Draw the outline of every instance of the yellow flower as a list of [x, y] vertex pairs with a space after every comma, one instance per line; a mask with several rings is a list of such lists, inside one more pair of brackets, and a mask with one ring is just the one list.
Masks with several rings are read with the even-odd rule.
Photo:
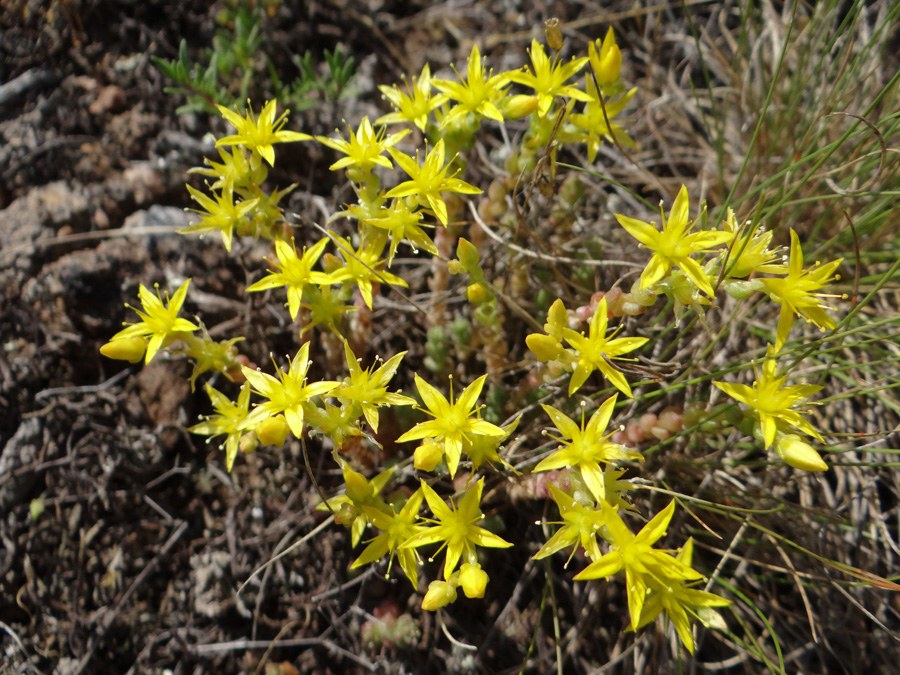
[[[640, 620], [634, 628], [637, 630], [654, 620], [664, 611], [667, 619], [672, 622], [681, 641], [689, 652], [693, 653], [693, 643], [689, 615], [697, 616], [699, 610], [717, 607], [728, 606], [731, 601], [711, 593], [695, 589], [683, 581], [668, 581], [664, 584], [654, 582], [640, 614]], [[693, 540], [689, 539], [676, 557], [678, 561], [690, 566], [693, 546]]]
[[613, 28], [610, 27], [605, 38], [596, 40], [589, 43], [589, 58], [597, 80], [601, 87], [615, 83], [619, 79], [622, 62], [621, 52], [616, 42]]
[[392, 357], [375, 371], [373, 366], [368, 369], [363, 369], [346, 340], [344, 344], [345, 355], [350, 375], [339, 388], [331, 393], [342, 402], [352, 402], [358, 404], [373, 431], [377, 433], [379, 420], [378, 406], [402, 406], [415, 405], [415, 400], [409, 397], [387, 391], [388, 386], [406, 352], [402, 352]]
[[270, 165], [274, 166], [274, 153], [273, 144], [278, 143], [312, 140], [311, 135], [281, 129], [287, 121], [287, 109], [276, 120], [276, 100], [271, 100], [266, 103], [260, 112], [258, 118], [254, 118], [253, 112], [249, 102], [246, 118], [239, 114], [220, 105], [216, 106], [224, 118], [236, 128], [237, 133], [219, 139], [216, 143], [216, 147], [231, 145], [243, 145], [266, 160]]
[[349, 140], [345, 141], [343, 138], [333, 139], [317, 135], [316, 140], [330, 148], [347, 155], [331, 165], [329, 170], [336, 170], [349, 167], [354, 167], [367, 172], [372, 170], [376, 166], [380, 166], [390, 169], [392, 165], [388, 158], [383, 155], [386, 149], [394, 145], [409, 133], [408, 129], [395, 134], [385, 135], [384, 126], [376, 134], [366, 115], [362, 120], [355, 134], [350, 129]]
[[673, 205], [667, 221], [661, 207], [662, 231], [656, 229], [655, 224], [616, 214], [617, 221], [634, 237], [642, 244], [654, 252], [641, 277], [641, 286], [642, 290], [663, 279], [675, 264], [680, 267], [691, 281], [711, 298], [715, 295], [706, 273], [700, 265], [690, 257], [692, 254], [705, 252], [712, 247], [728, 242], [734, 235], [730, 232], [699, 232], [688, 234], [694, 223], [689, 220], [689, 201], [687, 188], [682, 186]]
[[592, 560], [599, 560], [602, 556], [597, 540], [597, 535], [605, 523], [603, 513], [592, 505], [588, 506], [580, 503], [572, 496], [560, 490], [553, 483], [548, 483], [548, 487], [562, 518], [561, 526], [556, 532], [533, 557], [537, 559], [542, 559], [569, 546], [573, 546], [567, 565], [577, 550], [579, 544]]
[[242, 386], [236, 403], [207, 383], [206, 390], [215, 411], [215, 415], [206, 417], [204, 421], [188, 428], [191, 433], [208, 436], [210, 441], [215, 436], [226, 434], [226, 439], [220, 446], [225, 448], [226, 454], [226, 471], [231, 472], [239, 448], [240, 438], [247, 428], [242, 425], [248, 414], [249, 408], [250, 387]]
[[196, 325], [185, 319], [176, 317], [186, 297], [187, 289], [191, 280], [187, 279], [176, 291], [168, 302], [168, 306], [164, 305], [157, 286], [156, 297], [141, 283], [138, 294], [142, 305], [142, 310], [126, 305], [138, 314], [141, 319], [138, 323], [126, 324], [126, 328], [114, 335], [110, 342], [129, 338], [150, 336], [145, 357], [145, 363], [149, 363], [166, 341], [174, 337], [176, 333], [183, 332], [189, 333], [200, 329]]
[[630, 386], [622, 373], [610, 364], [610, 361], [617, 359], [622, 355], [637, 349], [647, 342], [647, 338], [614, 338], [622, 326], [607, 338], [608, 314], [606, 297], [600, 301], [591, 321], [587, 337], [568, 328], [563, 329], [563, 337], [579, 354], [570, 383], [568, 393], [571, 397], [584, 383], [595, 369], [599, 370], [618, 390], [630, 397], [632, 393]]
[[654, 549], [652, 545], [663, 536], [674, 513], [674, 501], [647, 523], [636, 536], [631, 532], [614, 509], [603, 500], [600, 505], [611, 546], [610, 551], [591, 564], [573, 578], [580, 580], [605, 578], [624, 570], [626, 574], [626, 583], [632, 630], [640, 624], [643, 608], [649, 585], [657, 581], [670, 585], [675, 582], [703, 579], [702, 575], [683, 562], [663, 551]]
[[312, 267], [320, 257], [329, 239], [323, 238], [311, 247], [304, 249], [302, 256], [298, 257], [294, 242], [288, 243], [282, 240], [275, 240], [276, 254], [280, 263], [270, 263], [276, 269], [247, 288], [248, 292], [262, 291], [283, 286], [287, 287], [288, 306], [292, 320], [296, 318], [300, 307], [304, 289], [310, 284], [327, 285], [338, 283], [332, 276], [320, 271], [313, 271]]
[[355, 282], [367, 307], [371, 310], [373, 299], [373, 284], [378, 282], [407, 287], [407, 283], [401, 278], [382, 269], [385, 261], [380, 257], [383, 251], [385, 243], [384, 238], [360, 245], [360, 249], [354, 250], [349, 240], [330, 232], [344, 261], [344, 266], [332, 273], [330, 278], [335, 282], [340, 283], [349, 281]]
[[526, 67], [519, 71], [515, 71], [505, 74], [509, 80], [533, 88], [538, 98], [538, 114], [542, 117], [546, 116], [552, 105], [556, 96], [565, 96], [580, 101], [589, 101], [590, 97], [574, 85], [566, 85], [565, 82], [580, 71], [588, 61], [588, 57], [573, 59], [564, 65], [560, 59], [554, 66], [550, 61], [545, 52], [543, 46], [534, 38], [529, 51], [533, 69], [529, 72]]
[[[795, 405], [822, 389], [819, 385], [799, 385], [785, 386], [786, 377], [776, 377], [776, 358], [768, 358], [763, 365], [761, 373], [755, 370], [757, 378], [752, 387], [741, 384], [714, 381], [717, 387], [733, 398], [751, 407], [759, 421], [766, 449], [774, 442], [779, 427], [782, 431], [791, 426], [818, 440], [824, 441], [818, 431], [803, 417], [800, 411], [793, 410]], [[767, 350], [767, 357], [773, 357], [776, 349], [770, 344]]]
[[[603, 140], [615, 138], [621, 145], [630, 149], [636, 149], [636, 144], [623, 127], [611, 121], [620, 113], [629, 102], [638, 89], [634, 88], [614, 101], [605, 101], [602, 105], [599, 99], [592, 95], [592, 100], [588, 102], [583, 113], [570, 115], [569, 119], [575, 127], [583, 132], [575, 137], [581, 141], [587, 143], [588, 148], [588, 161], [593, 164]], [[588, 91], [594, 93], [596, 90], [592, 82], [588, 81]], [[607, 117], [611, 122], [607, 126]], [[604, 105], [606, 113], [604, 116]]]
[[201, 221], [177, 232], [181, 234], [219, 230], [227, 252], [231, 251], [234, 229], [246, 215], [259, 202], [258, 198], [246, 200], [235, 204], [233, 189], [223, 189], [220, 194], [213, 193], [214, 200], [188, 185], [187, 188], [193, 200], [197, 202], [204, 210], [189, 209], [201, 215]]
[[449, 402], [439, 391], [416, 374], [415, 382], [425, 407], [419, 409], [433, 416], [433, 420], [420, 423], [396, 439], [398, 443], [429, 438], [439, 441], [443, 440], [445, 454], [451, 477], [455, 475], [461, 456], [464, 439], [470, 442], [477, 436], [501, 437], [505, 434], [504, 430], [482, 419], [473, 416], [480, 410], [475, 407], [487, 376], [483, 375], [468, 386], [454, 402], [452, 390]]
[[494, 102], [500, 100], [504, 94], [502, 88], [510, 81], [505, 74], [493, 76], [490, 70], [485, 73], [484, 64], [477, 45], [473, 45], [468, 61], [466, 83], [457, 71], [458, 82], [433, 78], [432, 84], [457, 103], [447, 114], [441, 122], [442, 128], [458, 117], [472, 114], [490, 118], [503, 123], [503, 115]]
[[389, 554], [391, 558], [388, 567], [388, 574], [394, 557], [397, 557], [404, 572], [414, 587], [418, 586], [417, 566], [418, 558], [414, 549], [401, 549], [400, 545], [425, 528], [415, 523], [424, 497], [421, 488], [411, 495], [398, 514], [392, 505], [385, 507], [391, 511], [367, 505], [361, 507], [369, 520], [381, 533], [369, 542], [366, 548], [353, 563], [350, 569], [354, 569], [363, 565], [377, 561]]
[[435, 519], [423, 519], [435, 525], [425, 528], [405, 541], [399, 549], [411, 549], [438, 542], [443, 542], [441, 548], [446, 547], [445, 561], [443, 569], [444, 580], [448, 580], [462, 557], [465, 563], [477, 563], [476, 547], [506, 548], [513, 545], [476, 524], [484, 518], [480, 505], [485, 478], [481, 478], [474, 487], [468, 490], [456, 507], [451, 500], [449, 507], [438, 494], [422, 480], [421, 489]]
[[376, 120], [376, 124], [387, 124], [408, 122], [413, 124], [424, 132], [430, 114], [448, 100], [447, 94], [431, 95], [432, 81], [429, 64], [425, 64], [418, 78], [413, 81], [412, 86], [407, 82], [407, 94], [395, 86], [380, 85], [379, 88], [383, 95], [395, 107], [395, 112], [384, 115]]
[[348, 463], [341, 461], [341, 467], [345, 485], [345, 493], [331, 498], [315, 507], [319, 511], [336, 511], [335, 519], [338, 523], [351, 528], [351, 542], [354, 547], [358, 545], [374, 511], [385, 512], [389, 508], [380, 495], [387, 484], [393, 472], [393, 467], [381, 472], [370, 480], [350, 467]]
[[779, 351], [786, 341], [791, 328], [795, 314], [802, 316], [823, 330], [835, 328], [835, 322], [824, 310], [833, 308], [823, 304], [824, 299], [840, 297], [839, 295], [820, 293], [816, 292], [831, 281], [839, 278], [835, 273], [843, 258], [821, 265], [817, 263], [807, 270], [803, 270], [803, 255], [798, 236], [791, 228], [791, 247], [788, 276], [782, 278], [762, 279], [770, 298], [782, 306], [777, 327], [775, 349]]
[[257, 405], [243, 423], [243, 428], [251, 428], [263, 421], [266, 417], [283, 413], [292, 433], [299, 439], [302, 435], [304, 420], [304, 410], [312, 397], [326, 394], [338, 386], [339, 382], [325, 381], [306, 384], [306, 377], [310, 364], [308, 357], [310, 342], [302, 345], [293, 359], [287, 372], [277, 367], [277, 378], [245, 366], [241, 370], [254, 391], [269, 400]]
[[422, 212], [418, 210], [412, 211], [404, 199], [397, 199], [392, 201], [391, 208], [381, 210], [379, 217], [364, 219], [365, 224], [381, 229], [386, 230], [390, 233], [390, 245], [388, 259], [388, 266], [395, 256], [398, 245], [402, 239], [406, 239], [415, 252], [417, 247], [425, 250], [435, 256], [439, 256], [439, 252], [433, 241], [424, 231], [421, 224]]
[[[751, 227], [733, 243], [723, 262], [727, 277], [736, 279], [745, 278], [756, 272], [780, 274], [788, 271], [786, 267], [775, 262], [778, 257], [778, 252], [769, 249], [773, 235], [773, 231], [765, 231], [760, 228], [755, 230]], [[735, 216], [733, 209], [729, 208], [724, 224], [725, 231], [731, 232], [736, 237], [741, 228]]]
[[612, 434], [605, 433], [617, 399], [616, 393], [602, 404], [592, 416], [586, 427], [584, 420], [584, 408], [582, 408], [582, 421], [580, 427], [571, 419], [559, 410], [548, 405], [541, 405], [563, 437], [549, 436], [561, 444], [553, 454], [543, 460], [533, 470], [539, 472], [570, 467], [579, 471], [590, 491], [598, 501], [606, 499], [606, 483], [603, 469], [600, 464], [611, 464], [619, 460], [635, 459], [642, 460], [640, 453], [630, 450], [620, 444], [607, 441]]
[[453, 192], [465, 194], [477, 194], [483, 192], [478, 188], [454, 177], [456, 172], [450, 176], [446, 175], [451, 163], [445, 164], [445, 148], [443, 138], [427, 154], [420, 168], [419, 163], [418, 149], [415, 160], [409, 156], [392, 148], [387, 148], [390, 154], [401, 168], [408, 174], [411, 179], [396, 186], [385, 195], [389, 198], [398, 197], [415, 196], [419, 204], [431, 209], [442, 224], [447, 226], [448, 218], [446, 205], [441, 195], [442, 192]]

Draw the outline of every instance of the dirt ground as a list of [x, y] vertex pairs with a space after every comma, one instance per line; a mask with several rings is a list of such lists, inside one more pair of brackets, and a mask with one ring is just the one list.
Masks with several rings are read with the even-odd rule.
[[[200, 313], [215, 338], [245, 331], [250, 359], [295, 350], [296, 331], [257, 304], [252, 318], [241, 293], [258, 250], [228, 258], [218, 240], [175, 235], [187, 221], [186, 171], [213, 151], [204, 135], [225, 125], [202, 114], [175, 115], [184, 99], [162, 93], [168, 83], [148, 57], [174, 58], [183, 36], [196, 54], [213, 39], [215, 15], [204, 2], [97, 0], [54, 1], [10, 0], [0, 10], [0, 547], [0, 673], [118, 674], [155, 673], [343, 673], [520, 672], [537, 629], [529, 672], [543, 672], [555, 662], [553, 617], [540, 609], [546, 600], [544, 566], [530, 559], [534, 546], [493, 558], [491, 596], [480, 603], [459, 603], [443, 615], [451, 640], [403, 579], [384, 580], [381, 567], [350, 574], [353, 552], [346, 529], [329, 526], [254, 577], [239, 595], [235, 592], [258, 568], [323, 522], [297, 443], [241, 459], [231, 476], [224, 471], [223, 453], [185, 431], [209, 405], [204, 393], [188, 385], [189, 367], [176, 359], [132, 366], [102, 358], [97, 349], [130, 317], [123, 303], [135, 301], [138, 284], [195, 279], [187, 313]], [[597, 24], [581, 29], [593, 38], [605, 30], [602, 3], [549, 3], [540, 9], [515, 1], [452, 3], [335, 0], [330, 2], [285, 3], [273, 18], [273, 53], [343, 47], [358, 60], [357, 97], [337, 103], [322, 103], [293, 116], [291, 128], [326, 135], [347, 120], [386, 109], [375, 87], [431, 64], [463, 61], [474, 38], [489, 43], [497, 67], [522, 64], [531, 32], [553, 14], [564, 21], [596, 14]], [[623, 585], [570, 586], [556, 598], [568, 651], [565, 672], [590, 672], [622, 653], [619, 626], [604, 623], [605, 607], [622, 604]], [[318, 197], [339, 204], [339, 189], [322, 148], [303, 143], [281, 156], [272, 182], [299, 184], [288, 205], [291, 212], [314, 208]], [[392, 604], [413, 615], [421, 630], [415, 645], [372, 649], [363, 643], [361, 626]], [[542, 513], [539, 506], [502, 513], [508, 532], [525, 532]], [[312, 466], [325, 490], [340, 483], [328, 456], [313, 447]], [[622, 673], [641, 669], [625, 656]], [[708, 661], [727, 656], [711, 648]]]

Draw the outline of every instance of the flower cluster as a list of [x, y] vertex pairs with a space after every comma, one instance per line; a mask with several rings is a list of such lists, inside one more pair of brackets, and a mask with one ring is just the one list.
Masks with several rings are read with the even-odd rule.
[[[188, 186], [200, 217], [185, 233], [219, 232], [228, 252], [242, 236], [268, 241], [268, 271], [253, 269], [247, 293], [275, 294], [299, 329], [299, 346], [265, 372], [237, 352], [238, 337], [217, 343], [201, 322], [180, 317], [190, 279], [166, 298], [140, 285], [138, 317], [100, 349], [108, 357], [147, 364], [161, 352], [185, 355], [193, 361], [192, 387], [202, 373], [217, 373], [241, 385], [233, 399], [209, 383], [204, 388], [214, 411], [188, 430], [221, 442], [229, 472], [239, 453], [312, 436], [331, 449], [344, 483], [344, 492], [318, 505], [350, 530], [352, 546], [365, 545], [351, 568], [385, 561], [389, 574], [395, 560], [414, 588], [420, 588], [421, 550], [444, 555], [439, 578], [429, 583], [421, 607], [433, 611], [456, 601], [459, 587], [467, 598], [483, 598], [489, 579], [482, 550], [513, 545], [493, 531], [481, 504], [490, 472], [514, 475], [510, 449], [521, 420], [536, 430], [541, 408], [553, 425], [543, 432], [556, 447], [541, 459], [530, 445], [520, 466], [542, 476], [560, 515], [559, 526], [534, 557], [540, 559], [567, 549], [590, 560], [575, 580], [624, 576], [632, 631], [664, 615], [688, 651], [694, 651], [691, 620], [720, 627], [715, 610], [730, 601], [696, 587], [706, 578], [692, 566], [693, 540], [679, 550], [658, 548], [674, 515], [674, 500], [637, 531], [627, 523], [640, 511], [626, 495], [641, 485], [630, 478], [645, 456], [618, 442], [625, 426], [609, 428], [618, 403], [637, 404], [650, 382], [634, 382], [636, 353], [651, 340], [615, 318], [642, 313], [663, 295], [672, 302], [677, 323], [690, 308], [701, 318], [721, 290], [740, 301], [761, 292], [781, 307], [774, 339], [752, 385], [717, 381], [717, 388], [750, 409], [743, 427], [791, 466], [815, 472], [828, 467], [801, 435], [825, 442], [802, 407], [821, 387], [787, 383], [788, 373], [777, 369], [797, 315], [823, 329], [834, 328], [825, 291], [842, 260], [805, 267], [798, 234], [792, 229], [789, 259], [772, 246], [774, 233], [738, 220], [732, 210], [711, 227], [704, 206], [694, 220], [687, 188], [682, 185], [667, 215], [661, 203], [659, 224], [620, 214], [615, 219], [651, 256], [631, 288], [595, 293], [589, 305], [578, 307], [551, 294], [525, 318], [536, 326], [547, 309], [543, 329], [525, 336], [528, 359], [508, 347], [501, 300], [519, 272], [509, 263], [509, 284], [487, 278], [485, 238], [473, 227], [468, 239], [460, 236], [465, 196], [481, 194], [477, 214], [517, 232], [516, 186], [524, 179], [553, 197], [557, 155], [565, 145], [582, 145], [593, 164], [603, 143], [637, 147], [619, 119], [637, 92], [621, 82], [622, 55], [612, 29], [588, 45], [587, 56], [562, 58], [562, 33], [548, 33], [548, 47], [533, 39], [523, 68], [495, 74], [475, 45], [455, 78], [435, 78], [428, 65], [402, 86], [379, 87], [392, 110], [372, 122], [366, 117], [333, 136], [312, 136], [286, 129], [288, 118], [269, 100], [257, 115], [219, 108], [234, 132], [215, 143], [221, 160], [193, 170], [209, 179], [205, 191]], [[429, 337], [423, 366], [438, 378], [412, 371], [416, 399], [391, 387], [410, 349], [363, 363], [374, 319], [390, 305], [380, 294], [403, 289], [401, 246], [430, 255], [432, 303], [425, 311]], [[322, 226], [290, 224], [278, 203], [294, 186], [267, 192], [262, 187], [276, 158], [275, 144], [313, 140], [338, 155], [329, 170], [345, 172], [349, 201]], [[503, 167], [484, 193], [468, 157], [482, 124], [501, 124], [518, 119], [518, 142], [505, 149]], [[446, 348], [451, 332], [474, 362], [482, 359], [486, 372], [460, 388]], [[351, 452], [360, 446], [396, 451], [401, 469], [384, 468], [368, 479]], [[451, 274], [468, 274], [464, 309], [448, 308]], [[569, 384], [551, 406], [536, 390], [564, 375]], [[646, 427], [667, 440], [681, 425], [680, 408], [676, 420], [655, 426], [655, 414]], [[526, 369], [531, 392], [508, 386], [519, 367]], [[589, 399], [604, 381], [611, 386], [602, 402]], [[444, 497], [437, 490], [451, 483], [462, 492]], [[580, 392], [580, 421], [572, 399]], [[575, 188], [566, 203], [579, 201]]]

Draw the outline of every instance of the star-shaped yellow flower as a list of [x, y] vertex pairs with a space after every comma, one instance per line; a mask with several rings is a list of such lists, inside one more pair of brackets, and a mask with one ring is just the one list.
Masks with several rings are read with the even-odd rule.
[[395, 112], [389, 113], [378, 118], [375, 124], [412, 123], [424, 133], [427, 125], [429, 115], [449, 99], [446, 94], [432, 95], [432, 79], [429, 65], [425, 63], [418, 78], [414, 80], [412, 84], [407, 83], [407, 92], [405, 93], [395, 86], [380, 85], [379, 88], [383, 95], [395, 107]]
[[702, 579], [702, 575], [683, 562], [663, 550], [654, 549], [652, 545], [663, 536], [674, 513], [674, 501], [647, 523], [636, 536], [630, 531], [615, 510], [604, 501], [600, 505], [611, 544], [610, 552], [604, 555], [574, 577], [577, 580], [597, 579], [608, 577], [620, 571], [625, 571], [632, 630], [639, 625], [649, 585], [656, 581], [675, 582]]
[[[741, 384], [715, 381], [715, 385], [731, 397], [751, 407], [758, 418], [767, 450], [773, 442], [778, 428], [785, 432], [790, 425], [821, 442], [823, 438], [817, 430], [802, 416], [801, 412], [793, 409], [797, 404], [821, 390], [820, 385], [797, 385], [785, 386], [786, 377], [776, 377], [776, 358], [770, 358], [763, 363], [762, 372], [755, 371], [758, 376], [752, 387]], [[770, 344], [767, 351], [767, 357], [772, 357], [777, 350]]]
[[205, 418], [202, 422], [188, 428], [191, 433], [208, 436], [210, 440], [214, 437], [222, 434], [226, 434], [226, 440], [219, 446], [225, 448], [226, 454], [226, 471], [231, 472], [239, 448], [240, 438], [247, 429], [241, 425], [249, 412], [250, 387], [245, 385], [241, 388], [237, 402], [233, 402], [226, 396], [207, 383], [206, 390], [216, 414]]
[[414, 196], [421, 205], [431, 209], [442, 224], [447, 226], [448, 218], [446, 205], [441, 195], [442, 192], [453, 192], [465, 194], [480, 194], [482, 190], [460, 179], [454, 177], [456, 172], [450, 176], [446, 176], [451, 162], [445, 163], [445, 142], [441, 138], [427, 154], [420, 168], [418, 150], [415, 159], [392, 148], [387, 148], [390, 154], [401, 168], [409, 175], [410, 179], [396, 186], [386, 194], [387, 198]]
[[419, 557], [414, 549], [399, 547], [414, 535], [424, 530], [423, 526], [416, 523], [424, 496], [420, 488], [410, 497], [398, 513], [391, 504], [384, 508], [369, 506], [361, 507], [369, 520], [381, 533], [368, 542], [367, 547], [353, 563], [350, 569], [354, 569], [363, 565], [377, 561], [388, 554], [392, 557], [388, 567], [388, 574], [395, 555], [398, 559], [402, 569], [414, 587], [418, 586], [417, 566]]
[[374, 239], [354, 250], [348, 238], [342, 237], [330, 232], [344, 261], [344, 266], [334, 271], [331, 275], [331, 279], [335, 282], [351, 282], [355, 283], [367, 307], [372, 308], [374, 283], [385, 283], [398, 286], [407, 287], [406, 280], [382, 269], [386, 263], [381, 257], [386, 241], [382, 238]]
[[607, 499], [604, 471], [600, 464], [611, 464], [619, 460], [635, 459], [642, 460], [642, 456], [637, 451], [629, 451], [626, 447], [608, 440], [612, 433], [605, 433], [617, 399], [616, 393], [601, 405], [585, 426], [583, 408], [581, 426], [577, 425], [574, 421], [559, 410], [548, 405], [541, 405], [563, 437], [549, 436], [561, 444], [553, 454], [543, 460], [533, 470], [539, 472], [570, 467], [579, 471], [589, 490], [598, 501]]
[[545, 117], [549, 111], [556, 96], [565, 96], [580, 101], [586, 102], [590, 100], [589, 96], [574, 85], [564, 84], [572, 77], [580, 71], [588, 61], [588, 57], [573, 59], [565, 65], [560, 59], [553, 65], [546, 54], [543, 47], [537, 40], [533, 39], [529, 52], [531, 57], [532, 65], [532, 72], [526, 69], [511, 72], [506, 74], [509, 80], [533, 88], [538, 98], [538, 113], [541, 117]]
[[563, 328], [563, 337], [579, 354], [570, 382], [568, 394], [572, 396], [584, 383], [595, 369], [600, 371], [618, 390], [631, 398], [633, 391], [622, 373], [610, 364], [610, 362], [640, 347], [647, 342], [648, 338], [614, 338], [622, 326], [607, 338], [608, 315], [607, 302], [605, 296], [600, 301], [591, 321], [587, 337], [568, 328]]
[[201, 221], [177, 232], [181, 234], [219, 230], [227, 252], [231, 251], [234, 228], [247, 213], [257, 205], [260, 199], [256, 198], [234, 203], [234, 193], [232, 189], [223, 189], [220, 194], [213, 193], [214, 200], [188, 185], [187, 188], [192, 197], [204, 210], [190, 209], [201, 215]]
[[481, 376], [467, 387], [454, 402], [452, 391], [449, 402], [439, 391], [416, 374], [415, 383], [425, 406], [422, 410], [435, 418], [418, 424], [397, 439], [398, 443], [429, 438], [438, 441], [443, 441], [444, 451], [451, 477], [455, 475], [461, 456], [464, 438], [471, 442], [474, 436], [502, 437], [505, 433], [503, 429], [482, 419], [472, 416], [477, 414], [476, 403], [488, 375]]
[[328, 241], [327, 237], [320, 240], [310, 248], [304, 250], [302, 256], [298, 256], [294, 242], [288, 243], [280, 239], [275, 241], [276, 253], [279, 263], [270, 263], [276, 269], [247, 288], [248, 292], [262, 291], [283, 286], [287, 288], [288, 305], [291, 318], [295, 320], [300, 307], [304, 289], [309, 285], [329, 285], [339, 282], [324, 272], [311, 270], [321, 255]]
[[640, 289], [644, 289], [664, 278], [675, 264], [680, 267], [691, 281], [711, 298], [715, 295], [706, 273], [700, 265], [690, 257], [692, 254], [705, 252], [712, 247], [729, 242], [734, 235], [730, 232], [699, 232], [688, 234], [694, 223], [689, 220], [689, 200], [687, 188], [682, 186], [673, 205], [667, 221], [661, 207], [662, 230], [657, 230], [655, 224], [616, 214], [619, 224], [642, 244], [654, 252], [641, 277]]
[[101, 350], [119, 340], [150, 336], [146, 350], [145, 363], [149, 363], [155, 355], [175, 333], [184, 332], [188, 333], [199, 330], [198, 326], [185, 319], [176, 317], [186, 297], [186, 292], [191, 280], [187, 279], [176, 291], [168, 302], [168, 306], [164, 305], [157, 286], [157, 294], [153, 295], [142, 283], [138, 293], [143, 309], [127, 306], [138, 314], [141, 319], [139, 323], [127, 324], [126, 328], [118, 332]]
[[317, 135], [316, 140], [330, 148], [347, 155], [331, 165], [329, 170], [336, 170], [349, 167], [354, 167], [367, 172], [372, 170], [376, 165], [388, 168], [392, 167], [390, 160], [383, 154], [386, 149], [394, 145], [409, 133], [408, 129], [395, 134], [385, 135], [384, 126], [376, 133], [366, 115], [362, 120], [355, 134], [348, 127], [349, 135], [349, 141], [342, 138], [334, 139]]
[[471, 114], [490, 118], [503, 123], [503, 115], [495, 103], [503, 97], [504, 93], [502, 89], [509, 81], [507, 74], [493, 75], [491, 70], [485, 71], [484, 64], [477, 45], [473, 45], [468, 61], [466, 82], [457, 72], [460, 82], [454, 82], [449, 80], [433, 79], [431, 83], [457, 103], [447, 114], [441, 122], [442, 128], [458, 117]]
[[423, 519], [436, 525], [424, 529], [411, 537], [401, 545], [400, 549], [411, 549], [432, 543], [443, 542], [442, 548], [447, 547], [443, 571], [444, 579], [449, 579], [463, 555], [465, 563], [477, 563], [476, 546], [498, 548], [506, 548], [513, 545], [476, 524], [484, 518], [480, 505], [485, 478], [481, 478], [463, 497], [456, 508], [451, 500], [449, 507], [432, 488], [422, 481], [420, 487], [436, 520]]
[[324, 381], [307, 384], [306, 379], [307, 372], [311, 363], [308, 358], [310, 342], [302, 345], [292, 360], [288, 371], [277, 368], [277, 378], [246, 366], [242, 368], [242, 372], [254, 391], [269, 400], [257, 405], [242, 424], [242, 428], [252, 428], [268, 417], [283, 412], [292, 433], [298, 438], [302, 436], [304, 421], [304, 410], [312, 397], [324, 395], [337, 387], [340, 383], [333, 381]]
[[836, 327], [834, 321], [824, 310], [832, 308], [822, 303], [826, 299], [841, 296], [816, 292], [833, 280], [839, 278], [834, 273], [843, 260], [842, 258], [822, 265], [818, 263], [805, 271], [803, 267], [803, 255], [798, 236], [791, 228], [791, 248], [788, 275], [782, 278], [762, 279], [770, 298], [782, 306], [777, 327], [775, 349], [779, 351], [786, 341], [791, 328], [795, 314], [802, 316], [823, 330]]
[[287, 115], [289, 111], [285, 110], [276, 120], [276, 100], [271, 100], [266, 103], [256, 119], [248, 100], [248, 109], [245, 117], [220, 105], [216, 106], [224, 118], [236, 128], [237, 133], [217, 140], [216, 147], [239, 144], [255, 152], [273, 166], [275, 158], [273, 144], [278, 143], [310, 140], [314, 137], [307, 134], [281, 129], [287, 121]]
[[387, 406], [406, 406], [415, 404], [415, 400], [401, 394], [388, 392], [388, 386], [406, 352], [402, 352], [392, 357], [375, 370], [373, 366], [368, 369], [363, 369], [346, 340], [344, 347], [349, 373], [343, 384], [331, 394], [343, 402], [352, 402], [358, 404], [372, 429], [377, 433], [379, 420], [378, 407]]

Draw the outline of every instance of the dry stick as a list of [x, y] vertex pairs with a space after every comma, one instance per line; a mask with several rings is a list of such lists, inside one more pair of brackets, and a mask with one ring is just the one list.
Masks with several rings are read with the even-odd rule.
[[[280, 648], [299, 647], [309, 647], [320, 646], [349, 659], [372, 672], [376, 671], [376, 665], [370, 661], [347, 650], [324, 638], [298, 638], [279, 642], [276, 646]], [[265, 640], [253, 640], [241, 639], [233, 641], [194, 646], [190, 647], [190, 653], [199, 656], [210, 655], [233, 651], [244, 651], [266, 649], [273, 646], [271, 641]]]
[[836, 581], [830, 580], [831, 585], [842, 594], [871, 620], [881, 628], [889, 636], [896, 642], [900, 642], [900, 635], [892, 631], [886, 626], [857, 600], [849, 593], [844, 589]]
[[260, 660], [254, 672], [254, 675], [259, 675], [262, 669], [263, 668], [276, 644], [285, 633], [300, 622], [293, 620], [284, 625], [273, 639]]
[[[545, 246], [543, 240], [536, 236], [526, 221], [524, 212], [528, 208], [535, 186], [539, 180], [545, 179], [543, 170], [551, 160], [552, 148], [559, 130], [569, 111], [567, 105], [563, 105], [559, 110], [552, 130], [542, 155], [537, 161], [524, 203], [520, 209], [516, 196], [516, 190], [524, 174], [524, 170], [519, 174], [511, 199], [515, 211], [517, 224], [514, 239], [518, 236], [519, 226], [524, 227], [530, 239], [542, 250]], [[550, 265], [554, 275], [558, 280], [570, 303], [574, 301], [566, 279], [559, 270], [554, 260]], [[551, 176], [549, 180], [553, 180], [556, 171], [550, 169]], [[551, 161], [555, 162], [555, 156]]]
[[91, 638], [85, 653], [74, 670], [72, 675], [80, 675], [85, 669], [92, 658], [100, 642], [137, 589], [174, 546], [188, 527], [188, 521], [180, 521], [179, 525], [153, 559], [144, 568], [124, 593], [111, 611], [106, 612], [103, 619]]
[[541, 253], [532, 251], [505, 240], [488, 226], [480, 216], [472, 203], [468, 202], [470, 209], [477, 224], [484, 230], [487, 235], [503, 246], [512, 250], [526, 257], [547, 262], [560, 262], [590, 266], [605, 267], [626, 267], [638, 269], [643, 269], [645, 265], [622, 260], [601, 260], [579, 259]]
[[819, 642], [816, 629], [815, 618], [805, 589], [790, 558], [779, 544], [773, 537], [767, 536], [771, 541], [790, 570], [802, 599], [810, 626], [812, 641], [817, 644]]
[[0, 261], [7, 256], [47, 247], [63, 244], [122, 237], [177, 233], [179, 226], [153, 226], [141, 228], [119, 228], [111, 230], [82, 233], [44, 239], [16, 246], [0, 251]]
[[666, 195], [671, 198], [672, 196], [655, 174], [649, 171], [640, 165], [621, 145], [612, 129], [605, 105], [604, 98], [593, 68], [593, 64], [589, 61], [588, 65], [597, 94], [607, 129], [616, 147], [620, 152], [627, 159], [653, 182], [661, 193]]
[[334, 516], [330, 516], [315, 528], [289, 547], [256, 569], [239, 588], [236, 595], [239, 596], [248, 583], [260, 573], [272, 564], [292, 551], [296, 548], [326, 529], [334, 520]]

